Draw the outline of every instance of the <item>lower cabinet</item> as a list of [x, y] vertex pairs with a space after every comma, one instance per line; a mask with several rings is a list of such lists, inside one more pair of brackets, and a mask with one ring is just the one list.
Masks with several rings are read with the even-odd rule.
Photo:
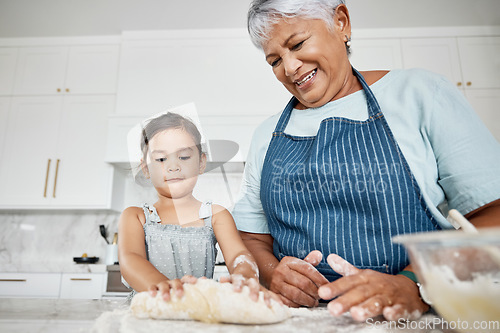
[[0, 273], [0, 298], [55, 298], [78, 299], [97, 299], [101, 298], [106, 286], [106, 273], [81, 273], [79, 274], [67, 273]]
[[63, 273], [61, 279], [60, 298], [73, 299], [100, 299], [106, 287], [106, 273], [78, 274], [71, 274]]
[[61, 277], [61, 273], [0, 273], [0, 297], [21, 297], [32, 298], [30, 297], [39, 298], [58, 298], [60, 293]]

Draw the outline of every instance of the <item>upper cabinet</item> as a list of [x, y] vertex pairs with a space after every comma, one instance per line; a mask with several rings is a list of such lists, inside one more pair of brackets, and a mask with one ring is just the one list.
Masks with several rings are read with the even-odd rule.
[[462, 69], [463, 81], [466, 87], [477, 89], [481, 89], [500, 88], [500, 37], [459, 37], [457, 40]]
[[103, 37], [19, 39], [1, 39], [0, 56], [0, 133], [0, 209], [115, 209], [113, 198], [113, 180], [117, 177], [112, 166], [104, 161], [106, 144], [108, 116], [115, 112], [116, 88], [119, 61], [120, 37]]
[[420, 67], [443, 75], [453, 82], [463, 92], [475, 111], [494, 136], [500, 142], [500, 113], [497, 106], [500, 101], [500, 56], [500, 36], [477, 36], [465, 37], [444, 37], [410, 38], [402, 40], [403, 59], [405, 68]]
[[402, 40], [402, 45], [404, 64], [404, 68], [420, 67], [444, 75], [453, 82], [460, 88], [471, 89], [485, 89], [500, 88], [500, 59], [498, 55], [500, 52], [500, 37], [491, 36], [493, 37], [474, 37], [410, 38]]
[[3, 153], [7, 136], [6, 135], [7, 128], [8, 124], [8, 115], [10, 104], [10, 100], [12, 100], [8, 97], [0, 97], [0, 161], [4, 161], [3, 154]]
[[275, 78], [270, 65], [266, 63], [264, 54], [251, 43], [246, 30], [206, 30], [163, 32], [124, 33], [121, 55], [120, 72], [117, 95], [117, 115], [152, 115], [176, 106], [194, 102], [200, 116], [208, 115], [229, 116], [252, 115], [271, 115], [281, 111], [291, 95]]
[[402, 50], [404, 58], [404, 68], [423, 68], [446, 77], [459, 87], [463, 86], [462, 72], [456, 39], [452, 37], [436, 38], [410, 38], [402, 40]]
[[10, 47], [0, 47], [0, 96], [5, 95], [11, 95], [13, 91], [15, 74], [18, 55], [18, 48]]
[[116, 85], [118, 73], [119, 53], [119, 45], [78, 45], [74, 46], [56, 46], [46, 47], [42, 46], [20, 47], [19, 51], [17, 68], [13, 94], [17, 95], [78, 94], [114, 94], [116, 90]]
[[5, 134], [8, 139], [0, 166], [0, 208], [38, 208], [107, 209], [112, 208], [111, 198], [113, 174], [114, 170], [110, 165], [104, 162], [105, 152], [105, 140], [107, 132], [107, 118], [114, 108], [114, 96], [45, 96], [13, 97], [8, 118], [8, 127]]
[[367, 70], [385, 70], [397, 68], [401, 68], [402, 64], [401, 43], [399, 39], [361, 39], [353, 41], [352, 50], [350, 60], [353, 67], [360, 71]]

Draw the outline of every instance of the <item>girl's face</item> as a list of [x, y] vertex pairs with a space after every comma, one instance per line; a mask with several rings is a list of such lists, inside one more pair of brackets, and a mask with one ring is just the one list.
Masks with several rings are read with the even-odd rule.
[[350, 30], [348, 18], [341, 14], [335, 14], [335, 27], [332, 32], [323, 20], [304, 19], [298, 18], [281, 20], [272, 27], [267, 41], [263, 45], [266, 60], [271, 66], [276, 77], [290, 93], [294, 95], [305, 108], [318, 107], [343, 96], [346, 84], [346, 79], [352, 72], [345, 47], [346, 35], [350, 36]]
[[199, 174], [203, 173], [206, 165], [206, 154], [200, 155], [192, 136], [183, 129], [167, 129], [154, 135], [150, 141], [145, 163], [148, 167], [144, 167], [144, 160], [143, 163], [143, 170], [150, 178], [159, 195], [174, 199], [183, 197], [191, 194], [197, 180]]

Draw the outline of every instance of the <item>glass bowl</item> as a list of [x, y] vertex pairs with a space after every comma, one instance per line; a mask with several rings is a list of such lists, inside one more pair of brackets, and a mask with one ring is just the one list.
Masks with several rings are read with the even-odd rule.
[[408, 251], [413, 269], [422, 285], [425, 296], [432, 303], [432, 307], [458, 332], [500, 332], [500, 227], [479, 229], [479, 233], [465, 233], [461, 231], [444, 231], [399, 235], [392, 238], [395, 243], [403, 244]]

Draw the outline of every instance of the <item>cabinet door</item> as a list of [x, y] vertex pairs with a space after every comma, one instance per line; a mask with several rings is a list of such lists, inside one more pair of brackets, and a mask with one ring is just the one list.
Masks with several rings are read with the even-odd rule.
[[0, 50], [0, 95], [11, 95], [13, 91], [15, 73], [16, 69], [18, 50], [17, 48], [1, 47]]
[[404, 63], [404, 68], [423, 68], [436, 73], [443, 75], [453, 82], [459, 87], [463, 86], [459, 55], [456, 40], [455, 38], [410, 38], [402, 40], [402, 47]]
[[500, 142], [500, 111], [498, 107], [500, 104], [500, 89], [466, 89], [466, 96], [467, 98], [478, 115], [496, 139]]
[[6, 137], [6, 133], [8, 126], [8, 115], [10, 104], [11, 99], [7, 97], [0, 97], [0, 161], [5, 161], [3, 157], [3, 153], [5, 148]]
[[61, 274], [57, 273], [0, 273], [0, 297], [23, 297], [30, 298], [34, 297], [41, 298], [58, 298], [59, 294], [61, 278]]
[[383, 70], [388, 70], [398, 68], [402, 68], [402, 59], [400, 41], [399, 39], [384, 39], [376, 40], [370, 39], [372, 40], [357, 40], [353, 41], [352, 51], [351, 53], [350, 60], [354, 68], [358, 70], [374, 70], [378, 69]]
[[119, 53], [119, 45], [100, 45], [98, 46], [74, 46], [70, 48], [68, 65], [65, 84], [64, 91], [73, 94], [114, 94], [116, 91], [116, 87], [118, 71]]
[[476, 89], [491, 88], [500, 88], [500, 37], [463, 37], [458, 39], [458, 44], [464, 80], [467, 87]]
[[117, 113], [124, 115], [151, 115], [173, 107], [191, 102], [195, 103], [200, 115], [271, 115], [282, 110], [290, 98], [290, 94], [275, 78], [270, 67], [265, 60], [264, 54], [253, 46], [247, 36], [235, 38], [207, 36], [208, 38], [194, 37], [125, 42], [122, 49], [117, 99]]
[[0, 206], [8, 208], [33, 205], [45, 205], [50, 198], [54, 176], [53, 167], [55, 163], [54, 154], [57, 141], [62, 98], [54, 96], [52, 97], [13, 97], [11, 105], [4, 152], [4, 157], [0, 166]]
[[21, 48], [19, 53], [18, 68], [16, 75], [14, 95], [34, 95], [55, 94], [62, 93], [64, 86], [64, 79], [66, 70], [68, 51], [68, 47], [28, 47]]
[[98, 208], [105, 208], [109, 201], [113, 171], [111, 166], [104, 162], [105, 158], [108, 116], [114, 109], [114, 96], [65, 96], [64, 100], [60, 130], [60, 135], [58, 140], [57, 155], [59, 162], [54, 204], [58, 206], [69, 206], [77, 208], [93, 207]]
[[101, 299], [104, 290], [105, 273], [99, 274], [96, 273], [92, 274], [69, 274], [63, 273], [62, 276], [61, 283], [60, 298], [69, 299]]

